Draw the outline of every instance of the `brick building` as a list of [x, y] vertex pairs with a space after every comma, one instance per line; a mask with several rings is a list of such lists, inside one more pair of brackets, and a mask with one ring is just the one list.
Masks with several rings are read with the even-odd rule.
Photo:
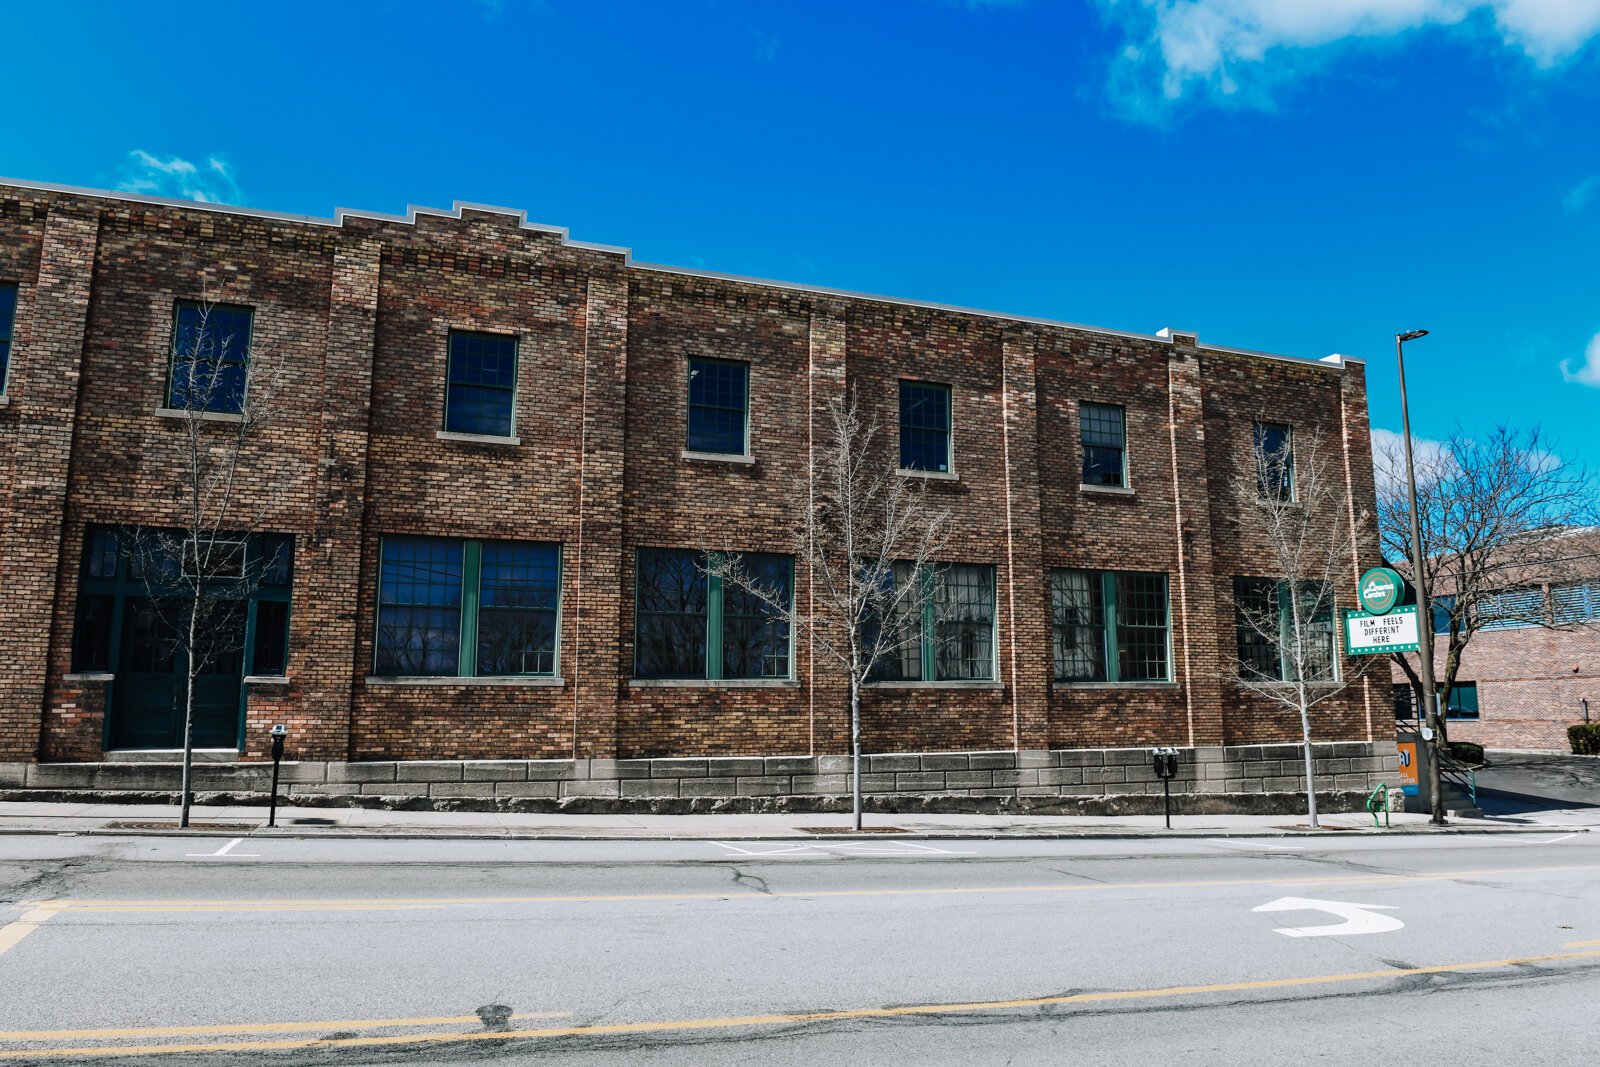
[[[273, 532], [238, 549], [276, 561], [241, 613], [242, 651], [210, 671], [201, 742], [246, 766], [265, 757], [269, 723], [289, 724], [289, 758], [404, 781], [408, 761], [509, 761], [530, 796], [528, 761], [557, 761], [556, 778], [671, 777], [669, 760], [701, 775], [723, 757], [740, 793], [833, 792], [848, 733], [844, 684], [803, 639], [704, 578], [699, 553], [746, 552], [803, 598], [807, 574], [789, 555], [790, 485], [805, 463], [821, 406], [850, 386], [880, 414], [904, 468], [954, 511], [954, 532], [919, 656], [891, 666], [864, 702], [864, 739], [887, 791], [1116, 792], [1152, 744], [1190, 748], [1196, 791], [1293, 790], [1293, 753], [1224, 750], [1296, 741], [1295, 718], [1246, 695], [1227, 677], [1239, 654], [1231, 599], [1234, 579], [1256, 574], [1262, 545], [1217, 487], [1251, 463], [1252, 435], [1319, 432], [1340, 448], [1352, 507], [1325, 520], [1352, 525], [1360, 548], [1350, 579], [1377, 557], [1364, 367], [1338, 356], [1315, 362], [1200, 344], [1182, 331], [1149, 336], [634, 263], [623, 250], [581, 243], [501, 208], [415, 209], [404, 218], [347, 211], [327, 220], [16, 182], [0, 182], [0, 383], [0, 763], [33, 785], [58, 763], [113, 767], [123, 751], [173, 748], [175, 667], [125, 545], [129, 532], [176, 522], [178, 369], [198, 359], [195, 334], [226, 320], [237, 359], [269, 351], [290, 372], [289, 411], [246, 451], [246, 486], [288, 486], [283, 493], [242, 495], [241, 521]], [[1341, 788], [1363, 788], [1392, 763], [1387, 679], [1361, 678], [1317, 709], [1316, 733]], [[459, 786], [475, 764], [455, 762], [436, 773]], [[216, 301], [208, 326], [196, 326], [202, 298]]]
[[[1446, 711], [1448, 737], [1501, 750], [1569, 751], [1568, 725], [1585, 721], [1600, 722], [1600, 534], [1580, 530], [1562, 538], [1554, 568], [1561, 576], [1555, 580], [1530, 581], [1492, 594], [1483, 605], [1481, 626], [1465, 649]], [[1395, 667], [1397, 714], [1408, 717], [1416, 702], [1402, 673]], [[1443, 665], [1448, 639], [1436, 637], [1435, 662]]]

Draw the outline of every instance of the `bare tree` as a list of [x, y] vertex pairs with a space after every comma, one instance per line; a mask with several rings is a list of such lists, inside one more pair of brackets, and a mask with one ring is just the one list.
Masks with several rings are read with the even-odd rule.
[[949, 512], [929, 501], [922, 479], [896, 474], [877, 416], [864, 411], [853, 393], [825, 405], [817, 442], [792, 490], [801, 514], [792, 532], [795, 558], [804, 562], [809, 584], [808, 606], [782, 586], [759, 576], [736, 554], [711, 556], [707, 569], [760, 602], [771, 616], [804, 634], [815, 648], [845, 672], [848, 678], [854, 829], [862, 827], [861, 690], [878, 674], [896, 675], [901, 658], [920, 646], [919, 619], [936, 583], [924, 580], [945, 548]]
[[289, 550], [283, 539], [263, 538], [264, 525], [300, 477], [277, 467], [266, 471], [249, 465], [265, 431], [282, 417], [288, 366], [252, 338], [248, 316], [208, 299], [180, 308], [170, 359], [167, 413], [176, 420], [177, 471], [166, 503], [175, 519], [169, 525], [128, 527], [120, 538], [135, 575], [144, 583], [150, 620], [165, 655], [183, 665], [183, 747], [179, 826], [190, 825], [197, 682], [214, 664], [243, 652], [247, 599], [264, 582], [274, 581], [287, 565]]
[[[1467, 648], [1480, 629], [1500, 625], [1559, 626], [1561, 617], [1548, 606], [1545, 589], [1593, 571], [1595, 552], [1592, 541], [1579, 536], [1598, 522], [1596, 480], [1583, 466], [1561, 458], [1538, 427], [1518, 431], [1502, 423], [1480, 440], [1459, 429], [1437, 447], [1424, 449], [1415, 456], [1417, 507], [1425, 578], [1435, 620], [1419, 620], [1424, 640], [1442, 622], [1447, 649], [1436, 682], [1440, 727]], [[1382, 553], [1413, 582], [1407, 487], [1402, 443], [1395, 439], [1374, 452]], [[1408, 655], [1392, 657], [1419, 693], [1422, 680]]]
[[1274, 433], [1259, 423], [1253, 443], [1253, 470], [1233, 480], [1231, 491], [1239, 506], [1242, 522], [1267, 543], [1260, 576], [1236, 581], [1233, 598], [1240, 653], [1236, 676], [1239, 687], [1297, 714], [1301, 728], [1309, 825], [1318, 827], [1311, 709], [1340, 693], [1353, 678], [1339, 669], [1335, 589], [1354, 581], [1355, 541], [1348, 517], [1348, 499], [1341, 458], [1335, 446], [1318, 430], [1302, 430], [1291, 440], [1287, 432]]

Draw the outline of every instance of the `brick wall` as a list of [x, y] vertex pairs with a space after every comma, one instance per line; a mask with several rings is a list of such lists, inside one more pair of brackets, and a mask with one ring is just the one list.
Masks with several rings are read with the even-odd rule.
[[[1143, 337], [627, 264], [624, 252], [583, 246], [503, 211], [420, 212], [406, 219], [352, 215], [326, 222], [43, 190], [0, 189], [0, 279], [22, 285], [10, 400], [0, 411], [5, 539], [0, 545], [0, 759], [97, 761], [103, 744], [108, 682], [72, 675], [71, 648], [79, 557], [87, 524], [171, 522], [174, 479], [173, 425], [160, 417], [174, 300], [207, 296], [254, 307], [258, 341], [291, 369], [292, 413], [246, 456], [246, 517], [280, 485], [263, 525], [297, 536], [288, 681], [251, 686], [243, 758], [264, 758], [266, 724], [287, 721], [293, 758], [344, 761], [826, 756], [847, 750], [848, 718], [844, 677], [798, 638], [793, 681], [767, 685], [649, 685], [633, 681], [633, 567], [640, 546], [790, 552], [800, 514], [794, 494], [825, 403], [852, 388], [897, 444], [896, 381], [909, 378], [952, 387], [954, 478], [928, 480], [928, 491], [953, 514], [947, 560], [995, 569], [997, 674], [992, 684], [872, 687], [863, 704], [868, 749], [931, 753], [1282, 742], [1299, 736], [1294, 715], [1246, 697], [1233, 681], [1232, 576], [1261, 573], [1262, 544], [1219, 487], [1249, 463], [1250, 422], [1261, 417], [1322, 430], [1340, 451], [1353, 507], [1317, 520], [1355, 525], [1361, 547], [1350, 582], [1376, 548], [1362, 367], [1281, 359], [1203, 346], [1191, 333]], [[371, 679], [380, 539], [401, 534], [559, 542], [563, 549], [559, 679], [534, 684], [456, 680], [404, 684]], [[1160, 571], [1170, 578], [1173, 681], [1146, 685], [1088, 686], [1053, 683], [1048, 575], [1055, 567]], [[515, 445], [440, 439], [447, 337], [451, 328], [515, 334], [519, 347]], [[686, 359], [695, 354], [751, 363], [750, 463], [684, 457]], [[1092, 492], [1080, 487], [1078, 406], [1086, 400], [1126, 407], [1131, 492]], [[1329, 742], [1373, 740], [1372, 689], [1361, 680], [1317, 708], [1314, 735]]]

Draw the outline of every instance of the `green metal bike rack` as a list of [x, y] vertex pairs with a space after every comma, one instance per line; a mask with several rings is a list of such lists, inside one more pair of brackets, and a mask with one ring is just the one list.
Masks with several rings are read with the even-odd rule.
[[1381, 784], [1371, 792], [1366, 803], [1366, 809], [1372, 816], [1374, 820], [1374, 827], [1379, 829], [1378, 816], [1378, 811], [1383, 810], [1383, 821], [1382, 828], [1390, 828], [1389, 813], [1386, 782]]

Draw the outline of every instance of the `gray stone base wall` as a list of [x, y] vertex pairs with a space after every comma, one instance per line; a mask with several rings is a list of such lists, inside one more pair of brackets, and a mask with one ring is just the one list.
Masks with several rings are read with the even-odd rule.
[[[674, 759], [342, 762], [293, 762], [281, 766], [280, 795], [284, 803], [361, 803], [361, 798], [473, 800], [528, 808], [583, 799], [651, 802], [764, 799], [795, 811], [814, 801], [819, 809], [852, 792], [849, 756], [829, 755]], [[895, 808], [895, 800], [977, 798], [1111, 798], [1163, 793], [1147, 748], [870, 754], [863, 757], [862, 792]], [[1232, 795], [1291, 795], [1305, 791], [1303, 751], [1296, 745], [1184, 748], [1171, 793], [1197, 802]], [[179, 764], [108, 762], [59, 764], [0, 764], [0, 795], [63, 793], [166, 793], [179, 789]], [[1339, 741], [1314, 746], [1318, 791], [1363, 795], [1381, 783], [1398, 788], [1398, 757], [1392, 745]], [[271, 764], [206, 762], [194, 766], [195, 791], [243, 796], [270, 791]], [[667, 811], [701, 806], [660, 804]]]

